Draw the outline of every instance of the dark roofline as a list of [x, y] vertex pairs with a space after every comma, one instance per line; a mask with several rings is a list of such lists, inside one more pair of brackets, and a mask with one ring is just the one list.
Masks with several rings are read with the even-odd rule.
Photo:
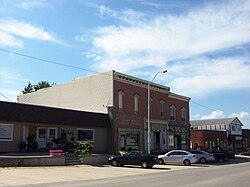
[[25, 104], [0, 101], [0, 121], [11, 122], [19, 122], [37, 124], [43, 124], [64, 125], [75, 126], [98, 127], [102, 127], [109, 128], [111, 127], [109, 118], [108, 114], [90, 112], [73, 110], [67, 109], [55, 108], [43, 106]]

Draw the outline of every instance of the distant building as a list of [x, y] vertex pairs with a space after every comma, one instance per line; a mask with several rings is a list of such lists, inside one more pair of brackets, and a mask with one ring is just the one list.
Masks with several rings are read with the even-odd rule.
[[[69, 109], [110, 114], [112, 127], [112, 144], [110, 146], [114, 151], [121, 150], [147, 150], [148, 122], [147, 116], [148, 104], [148, 87], [149, 81], [144, 80], [114, 71], [76, 79], [67, 83], [55, 85], [49, 88], [42, 89], [32, 93], [20, 95], [19, 102], [24, 103], [55, 107], [65, 108]], [[170, 92], [170, 88], [159, 84], [150, 83], [150, 124], [151, 150], [155, 151], [173, 149], [189, 149], [189, 132], [190, 128], [189, 111], [189, 104], [190, 98]]]
[[224, 148], [222, 149], [227, 149], [228, 144], [227, 141], [227, 133], [226, 131], [208, 130], [191, 130], [190, 135], [190, 148], [193, 149], [198, 149], [198, 148], [202, 150], [215, 149]]
[[233, 151], [238, 152], [242, 151], [242, 127], [243, 125], [237, 117], [235, 118], [213, 119], [201, 120], [197, 120], [191, 121], [191, 131], [194, 130], [202, 130], [221, 131], [225, 131], [227, 135], [227, 139], [228, 149]]
[[242, 129], [242, 141], [243, 151], [250, 151], [250, 129]]

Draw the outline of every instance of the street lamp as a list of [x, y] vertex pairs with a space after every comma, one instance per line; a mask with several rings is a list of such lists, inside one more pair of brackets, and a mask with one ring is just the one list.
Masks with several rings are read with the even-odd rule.
[[166, 70], [162, 71], [160, 71], [156, 73], [152, 80], [149, 82], [148, 83], [148, 137], [147, 142], [148, 148], [148, 152], [150, 155], [150, 86], [151, 84], [159, 73], [165, 73], [168, 71]]

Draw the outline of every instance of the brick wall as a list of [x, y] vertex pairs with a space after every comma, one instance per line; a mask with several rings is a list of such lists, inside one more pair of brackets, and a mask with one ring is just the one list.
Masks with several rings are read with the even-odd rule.
[[[198, 146], [200, 146], [202, 150], [206, 150], [207, 148], [205, 144], [205, 142], [209, 142], [208, 143], [207, 147], [208, 146], [212, 148], [216, 148], [225, 146], [222, 144], [227, 143], [227, 136], [226, 131], [221, 131], [203, 130], [192, 130], [190, 133], [190, 140], [192, 144], [192, 149], [195, 149], [196, 147], [195, 143], [197, 142], [198, 144]], [[219, 138], [219, 143], [218, 141]]]

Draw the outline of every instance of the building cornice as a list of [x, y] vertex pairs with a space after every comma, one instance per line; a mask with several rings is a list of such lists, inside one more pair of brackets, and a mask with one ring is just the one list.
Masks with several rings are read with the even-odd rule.
[[138, 78], [124, 74], [123, 74], [119, 72], [114, 71], [114, 80], [121, 82], [122, 82], [133, 85], [147, 89], [148, 87], [149, 82], [150, 84], [150, 89], [156, 91], [161, 92], [166, 94], [170, 93], [170, 87], [168, 87], [158, 84], [154, 83]]
[[191, 99], [192, 98], [180, 95], [170, 92], [169, 94], [169, 98], [177, 99], [180, 100], [189, 102]]

